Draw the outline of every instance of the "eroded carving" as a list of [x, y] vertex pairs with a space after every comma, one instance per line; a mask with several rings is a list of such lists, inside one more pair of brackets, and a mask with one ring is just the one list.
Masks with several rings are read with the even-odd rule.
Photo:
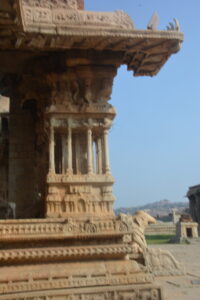
[[61, 8], [64, 9], [78, 9], [78, 5], [77, 0], [22, 0], [23, 5], [24, 5], [32, 7], [46, 8], [53, 9]]
[[44, 23], [48, 23], [54, 25], [66, 25], [70, 26], [77, 25], [104, 27], [112, 27], [130, 29], [134, 28], [133, 22], [127, 14], [122, 11], [118, 11], [110, 13], [104, 12], [94, 12], [78, 10], [79, 6], [76, 0], [53, 0], [49, 1], [43, 0], [36, 0], [32, 1], [28, 0], [23, 0], [23, 6], [24, 20], [27, 25], [33, 24], [37, 27], [39, 22]]
[[53, 105], [64, 105], [70, 110], [73, 105], [78, 106], [79, 108], [83, 107], [83, 112], [89, 104], [93, 104], [97, 103], [101, 106], [109, 100], [112, 92], [112, 88], [113, 80], [116, 74], [115, 68], [106, 66], [108, 67], [103, 68], [87, 66], [83, 67], [83, 65], [80, 70], [72, 69], [65, 74], [61, 75], [55, 74], [48, 74], [47, 79], [51, 93], [50, 99], [51, 99]]
[[[148, 224], [152, 224], [156, 223], [156, 220], [144, 211], [137, 211], [134, 216], [122, 214], [121, 213], [119, 217], [126, 227], [128, 232], [129, 231], [132, 232], [131, 239], [131, 243], [132, 241], [133, 245], [136, 245], [141, 253], [145, 253], [147, 246], [144, 234], [145, 229]], [[127, 240], [130, 239], [129, 237]]]
[[179, 21], [175, 18], [173, 19], [174, 23], [170, 22], [168, 26], [167, 25], [167, 30], [170, 31], [180, 31], [180, 25]]
[[[15, 300], [64, 300], [117, 300], [133, 300], [138, 299], [161, 300], [162, 298], [161, 290], [158, 288], [146, 288], [143, 286], [135, 288], [131, 286], [127, 286], [127, 289], [109, 289], [109, 288], [97, 291], [92, 290], [89, 292], [86, 290], [79, 288], [75, 291], [73, 290], [70, 294], [66, 292], [65, 294], [60, 294], [59, 292], [55, 291], [46, 292], [47, 296], [39, 295], [34, 295], [34, 293], [30, 296], [24, 294], [22, 299], [19, 295], [14, 298], [11, 297], [6, 299]], [[64, 282], [61, 284], [57, 284], [56, 289], [58, 288], [58, 285], [64, 288]], [[32, 288], [34, 289], [37, 285], [33, 285]], [[38, 286], [44, 287], [44, 285], [40, 284]], [[0, 295], [0, 299], [2, 299]]]
[[145, 259], [147, 267], [151, 273], [152, 272], [155, 276], [170, 276], [170, 275], [174, 276], [179, 275], [184, 275], [185, 273], [184, 267], [177, 261], [169, 251], [158, 249], [148, 249], [145, 255]]

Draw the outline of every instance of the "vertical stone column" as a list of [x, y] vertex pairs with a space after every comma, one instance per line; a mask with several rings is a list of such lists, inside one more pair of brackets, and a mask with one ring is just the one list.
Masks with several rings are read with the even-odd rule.
[[87, 157], [88, 155], [87, 159], [88, 157], [87, 164], [88, 170], [88, 174], [92, 174], [93, 172], [93, 162], [92, 147], [92, 132], [91, 128], [88, 128], [87, 133], [87, 155], [88, 153]]
[[14, 202], [16, 205], [16, 218], [32, 218], [36, 217], [40, 208], [40, 203], [38, 197], [38, 184], [36, 170], [36, 155], [37, 155], [35, 147], [36, 137], [36, 125], [34, 120], [34, 116], [30, 110], [26, 108], [22, 109], [20, 99], [16, 91], [16, 96], [11, 98], [10, 107], [9, 132], [9, 165], [8, 178], [9, 202]]
[[62, 173], [65, 174], [66, 172], [66, 167], [67, 151], [66, 136], [65, 134], [62, 134]]
[[108, 129], [104, 129], [103, 137], [104, 143], [104, 148], [105, 164], [105, 173], [107, 174], [111, 174], [110, 165], [109, 158], [109, 154], [108, 139]]
[[73, 173], [72, 164], [72, 130], [70, 126], [68, 126], [68, 132], [67, 147], [67, 151], [68, 155], [67, 160], [67, 174], [71, 174]]
[[55, 144], [54, 137], [55, 139], [54, 134], [54, 128], [52, 122], [50, 122], [50, 130], [49, 147], [49, 173], [55, 173]]
[[197, 221], [200, 225], [200, 193], [198, 192], [196, 192], [195, 197], [195, 212]]
[[195, 224], [193, 228], [193, 236], [194, 238], [198, 238], [198, 225]]
[[99, 137], [97, 140], [96, 148], [97, 150], [97, 172], [98, 174], [102, 174], [102, 139]]

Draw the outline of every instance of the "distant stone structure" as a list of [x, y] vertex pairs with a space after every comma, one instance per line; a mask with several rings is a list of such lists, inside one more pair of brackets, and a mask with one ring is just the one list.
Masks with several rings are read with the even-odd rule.
[[172, 222], [158, 222], [155, 224], [151, 224], [148, 226], [147, 227], [145, 231], [145, 235], [176, 235], [176, 224], [175, 224]]
[[172, 222], [175, 224], [177, 224], [179, 221], [182, 213], [178, 211], [176, 210], [178, 209], [172, 209]]
[[197, 185], [190, 187], [188, 191], [187, 196], [189, 200], [189, 207], [192, 218], [192, 219], [200, 225], [200, 185]]
[[183, 38], [176, 24], [165, 31], [153, 30], [153, 26], [147, 30], [137, 30], [129, 16], [121, 11], [109, 13], [84, 11], [84, 0], [0, 0], [0, 93], [10, 98], [8, 157], [4, 160], [8, 162], [8, 201], [16, 204], [16, 218], [11, 220], [5, 211], [5, 220], [0, 220], [0, 271], [0, 299], [7, 300], [119, 300], [137, 299], [162, 300], [162, 292], [159, 286], [154, 285], [154, 277], [146, 263], [147, 248], [144, 236], [145, 227], [154, 221], [148, 214], [141, 212], [126, 218], [122, 216], [116, 217], [113, 210], [114, 196], [112, 190], [114, 179], [111, 173], [109, 157], [108, 135], [116, 113], [114, 108], [108, 101], [111, 97], [113, 81], [119, 67], [124, 64], [137, 76], [155, 76], [170, 56], [179, 51]]
[[191, 216], [187, 214], [183, 215], [182, 214], [179, 221], [176, 225], [176, 240], [180, 242], [185, 239], [199, 238], [198, 237], [198, 223], [197, 223], [193, 221]]

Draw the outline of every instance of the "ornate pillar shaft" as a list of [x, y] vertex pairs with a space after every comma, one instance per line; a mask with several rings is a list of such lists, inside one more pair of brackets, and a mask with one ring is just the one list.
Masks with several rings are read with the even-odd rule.
[[97, 152], [97, 170], [98, 174], [102, 174], [102, 142], [101, 138], [98, 138], [97, 141], [97, 146], [96, 144]]
[[67, 161], [67, 173], [69, 174], [73, 173], [72, 164], [72, 131], [69, 125], [68, 129], [68, 133], [67, 146], [67, 154], [68, 152]]
[[66, 172], [66, 162], [67, 154], [66, 135], [64, 134], [63, 133], [61, 137], [62, 141], [62, 173], [65, 174]]
[[103, 138], [104, 142], [104, 146], [105, 162], [105, 172], [106, 174], [110, 174], [111, 172], [110, 168], [109, 155], [108, 139], [108, 131], [106, 128], [104, 131]]
[[92, 130], [89, 128], [87, 131], [87, 151], [88, 157], [87, 164], [88, 170], [88, 174], [92, 174], [93, 172], [93, 162], [92, 147]]
[[54, 132], [54, 128], [52, 124], [50, 124], [50, 131], [49, 148], [49, 172], [51, 173], [55, 173], [55, 149]]

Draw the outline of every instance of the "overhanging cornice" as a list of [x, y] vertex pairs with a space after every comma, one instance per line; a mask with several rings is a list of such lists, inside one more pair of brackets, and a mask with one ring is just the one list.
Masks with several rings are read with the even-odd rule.
[[52, 1], [38, 1], [39, 7], [35, 4], [37, 1], [20, 0], [8, 1], [3, 0], [0, 4], [0, 50], [10, 50], [18, 53], [22, 51], [52, 52], [59, 51], [66, 51], [74, 49], [85, 50], [105, 51], [106, 50], [123, 53], [123, 59], [120, 58], [119, 64], [126, 64], [129, 70], [133, 70], [134, 76], [153, 76], [157, 74], [161, 68], [171, 55], [179, 51], [183, 38], [183, 34], [175, 29], [166, 31], [150, 30], [137, 30], [128, 15], [121, 11], [109, 13], [91, 12], [75, 9], [68, 9], [57, 6], [45, 6], [44, 3], [48, 4]]

